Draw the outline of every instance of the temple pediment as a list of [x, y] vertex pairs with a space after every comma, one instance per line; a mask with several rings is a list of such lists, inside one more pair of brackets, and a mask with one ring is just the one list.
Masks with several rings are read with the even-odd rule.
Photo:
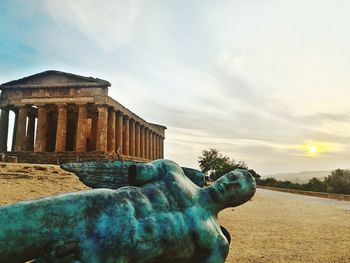
[[11, 81], [0, 85], [0, 89], [15, 88], [46, 88], [55, 87], [53, 88], [62, 87], [108, 87], [112, 85], [108, 81], [96, 78], [91, 77], [87, 77], [53, 70], [49, 70], [36, 74], [32, 75], [16, 80]]

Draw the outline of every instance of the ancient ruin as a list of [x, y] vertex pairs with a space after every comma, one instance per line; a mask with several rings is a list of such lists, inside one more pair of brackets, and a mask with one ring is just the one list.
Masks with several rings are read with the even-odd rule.
[[[79, 160], [115, 159], [120, 158], [124, 160], [147, 161], [164, 158], [164, 140], [166, 127], [148, 122], [126, 108], [112, 98], [108, 96], [108, 88], [112, 85], [107, 81], [96, 78], [81, 76], [63, 72], [50, 70], [23, 78], [5, 83], [0, 86], [1, 93], [0, 102], [1, 113], [0, 118], [0, 153], [5, 153], [6, 157], [13, 156], [17, 157], [19, 162], [46, 163], [59, 163]], [[11, 110], [15, 115], [12, 145], [11, 149], [7, 149], [9, 126], [9, 116]]]

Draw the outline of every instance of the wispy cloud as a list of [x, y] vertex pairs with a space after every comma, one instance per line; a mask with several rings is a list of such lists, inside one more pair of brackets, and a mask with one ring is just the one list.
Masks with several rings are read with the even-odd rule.
[[100, 45], [105, 51], [111, 51], [120, 46], [127, 43], [132, 40], [134, 26], [138, 18], [142, 3], [141, 1], [132, 0], [124, 1], [109, 1], [97, 2], [93, 0], [86, 0], [68, 1], [70, 0], [53, 1], [47, 0], [46, 2], [49, 12], [58, 25], [62, 28], [71, 27], [83, 33], [90, 40]]
[[[5, 1], [1, 3], [0, 20], [0, 78], [2, 82], [50, 68], [103, 78], [111, 81], [110, 95], [147, 120], [167, 125], [166, 156], [188, 166], [197, 166], [197, 157], [204, 148], [215, 147], [234, 158], [245, 161], [253, 168], [263, 173], [294, 171], [312, 169], [330, 169], [346, 165], [350, 155], [350, 108], [348, 104], [350, 76], [348, 72], [350, 65], [349, 2], [344, 0], [335, 1], [273, 1], [222, 1], [218, 4], [211, 1], [159, 1], [116, 0], [106, 1], [83, 0], [71, 1], [46, 0], [42, 1]], [[337, 146], [313, 158], [305, 154], [304, 146], [309, 142]]]

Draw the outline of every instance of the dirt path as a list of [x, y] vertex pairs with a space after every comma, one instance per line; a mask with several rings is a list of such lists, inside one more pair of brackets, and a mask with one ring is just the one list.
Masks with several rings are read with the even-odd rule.
[[311, 197], [259, 189], [252, 201], [240, 207], [233, 209], [227, 209], [220, 213], [219, 217], [220, 221], [230, 232], [233, 238], [227, 262], [233, 263], [258, 262], [320, 262], [324, 263], [333, 262], [350, 262], [350, 202]]
[[[229, 231], [233, 237], [227, 262], [231, 263], [236, 262], [240, 263], [253, 262], [262, 263], [303, 262], [318, 262], [322, 263], [335, 262], [343, 263], [350, 262], [350, 202], [311, 197], [259, 189], [253, 199], [253, 200], [240, 207], [233, 209], [227, 209], [219, 214], [219, 220]], [[58, 166], [50, 165], [10, 164], [0, 163], [0, 205], [9, 203], [67, 192], [89, 189], [81, 183], [75, 175], [61, 170]]]

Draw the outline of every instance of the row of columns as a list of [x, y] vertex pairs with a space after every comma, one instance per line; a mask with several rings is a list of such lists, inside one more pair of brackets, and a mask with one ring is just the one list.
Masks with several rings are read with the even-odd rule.
[[[95, 144], [94, 151], [105, 152], [115, 152], [121, 155], [151, 160], [164, 158], [164, 137], [130, 117], [105, 105], [97, 105], [97, 117], [92, 116], [91, 120], [90, 133], [87, 132], [88, 109], [88, 105], [78, 105], [77, 118], [75, 125], [75, 140], [74, 151], [79, 153], [87, 151], [88, 141], [88, 134]], [[36, 116], [29, 111], [30, 107], [25, 106], [14, 109], [16, 115], [15, 119], [12, 151], [28, 151], [43, 152], [47, 151], [47, 137], [50, 132], [55, 134], [54, 151], [59, 152], [67, 151], [67, 134], [72, 128], [67, 126], [75, 123], [69, 123], [67, 104], [57, 105], [57, 120], [55, 127], [56, 131], [49, 131], [48, 108], [43, 105], [37, 107], [37, 112]], [[0, 122], [0, 152], [7, 151], [7, 143], [9, 119], [9, 109], [1, 109]], [[34, 138], [35, 120], [37, 117], [36, 138], [34, 144]]]
[[[124, 155], [138, 157], [144, 159], [160, 159], [164, 158], [164, 137], [158, 134], [154, 131], [145, 126], [126, 115], [121, 112], [116, 112], [116, 120], [112, 117], [109, 118], [108, 126], [109, 128], [108, 144], [109, 146], [108, 151], [118, 151]], [[115, 116], [115, 111], [111, 110], [108, 116]], [[113, 147], [115, 141], [115, 147]]]

